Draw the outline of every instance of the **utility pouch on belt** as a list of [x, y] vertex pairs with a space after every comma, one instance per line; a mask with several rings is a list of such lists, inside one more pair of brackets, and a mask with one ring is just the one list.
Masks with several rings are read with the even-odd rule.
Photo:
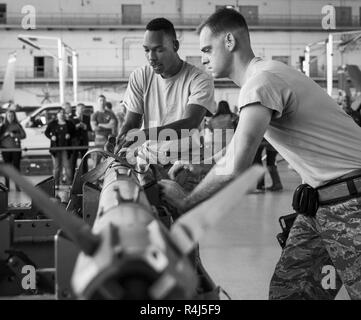
[[290, 231], [296, 219], [298, 214], [296, 213], [291, 214], [279, 217], [279, 221], [282, 231], [281, 233], [277, 234], [277, 239], [282, 249], [285, 247]]
[[308, 216], [314, 217], [317, 211], [319, 205], [318, 196], [318, 191], [307, 184], [302, 184], [297, 187], [294, 193], [293, 197], [292, 206], [294, 210], [298, 213]]

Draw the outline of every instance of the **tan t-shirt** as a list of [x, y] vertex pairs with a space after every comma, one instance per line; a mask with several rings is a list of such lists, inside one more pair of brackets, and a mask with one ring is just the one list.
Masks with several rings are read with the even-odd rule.
[[212, 113], [216, 112], [216, 105], [214, 99], [214, 88], [213, 79], [207, 74], [194, 66], [183, 61], [182, 68], [177, 74], [170, 78], [165, 79], [155, 73], [149, 65], [136, 69], [130, 76], [128, 85], [124, 99], [124, 103], [128, 110], [143, 115], [143, 128], [162, 126], [184, 118], [184, 113], [187, 105], [192, 104], [201, 105]]
[[[165, 125], [184, 118], [186, 107], [190, 104], [196, 104], [204, 107], [212, 113], [216, 113], [216, 104], [214, 98], [214, 83], [212, 78], [208, 74], [192, 65], [183, 61], [182, 68], [177, 74], [170, 78], [165, 79], [155, 73], [149, 65], [136, 69], [130, 76], [128, 85], [123, 102], [129, 111], [143, 115], [143, 128], [157, 127]], [[153, 141], [145, 144], [138, 149], [138, 154], [145, 158], [163, 157], [173, 144], [179, 142], [161, 142], [157, 143]], [[181, 148], [181, 152], [185, 159], [189, 159], [189, 149], [188, 138], [180, 139]], [[178, 156], [174, 151], [170, 157], [174, 162]], [[199, 152], [198, 148], [192, 148], [192, 153]]]
[[268, 108], [274, 110], [270, 126], [266, 132], [265, 137], [291, 166], [297, 171], [305, 182], [314, 187], [319, 186], [361, 167], [361, 129], [337, 104], [320, 86], [300, 72], [282, 63], [275, 61], [266, 61], [256, 57], [250, 62], [245, 75], [245, 82], [240, 91], [239, 98], [239, 107], [242, 108], [253, 103], [259, 103]]

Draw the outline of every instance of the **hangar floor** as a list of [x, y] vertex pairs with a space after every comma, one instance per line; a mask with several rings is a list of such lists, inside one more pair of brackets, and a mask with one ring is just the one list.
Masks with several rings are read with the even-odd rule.
[[[279, 164], [279, 170], [284, 188], [282, 192], [259, 194], [249, 194], [243, 199], [238, 212], [230, 213], [221, 220], [216, 228], [209, 232], [201, 242], [200, 247], [201, 258], [206, 269], [216, 283], [222, 287], [230, 296], [234, 300], [261, 300], [268, 299], [268, 287], [276, 264], [281, 253], [281, 249], [276, 239], [276, 235], [281, 231], [278, 220], [280, 216], [292, 213], [291, 202], [293, 191], [300, 182], [299, 176], [289, 168], [284, 161]], [[11, 191], [9, 195], [9, 203], [25, 203], [31, 200], [21, 192], [15, 192]], [[336, 299], [349, 299], [347, 292], [342, 288]], [[34, 184], [42, 180], [43, 176], [29, 177]], [[270, 179], [266, 175], [266, 185], [270, 185]]]

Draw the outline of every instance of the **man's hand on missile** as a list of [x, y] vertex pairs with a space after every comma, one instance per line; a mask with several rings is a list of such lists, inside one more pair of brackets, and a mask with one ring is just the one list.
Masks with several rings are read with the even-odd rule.
[[188, 170], [193, 173], [198, 175], [199, 174], [204, 170], [203, 166], [199, 164], [192, 164], [187, 161], [179, 160], [177, 160], [173, 165], [168, 172], [169, 177], [173, 180], [175, 180], [178, 173], [182, 170]]
[[126, 132], [121, 135], [118, 135], [116, 139], [115, 155], [116, 154], [118, 154], [122, 149], [126, 149], [127, 135], [127, 133]]
[[52, 137], [51, 135], [51, 140], [54, 141], [58, 140], [55, 138], [57, 137], [53, 135]]
[[166, 179], [161, 180], [157, 183], [161, 186], [161, 193], [164, 200], [173, 206], [177, 208], [180, 213], [182, 213], [186, 211], [186, 203], [185, 198], [186, 198], [188, 194], [179, 184], [174, 181]]
[[137, 141], [140, 137], [145, 136], [144, 131], [139, 129], [137, 130], [133, 129], [117, 137], [116, 144], [115, 153], [117, 153], [122, 149], [127, 148]]
[[104, 150], [110, 152], [110, 153], [114, 153], [115, 149], [116, 139], [114, 135], [110, 135], [109, 134], [108, 139], [104, 146]]

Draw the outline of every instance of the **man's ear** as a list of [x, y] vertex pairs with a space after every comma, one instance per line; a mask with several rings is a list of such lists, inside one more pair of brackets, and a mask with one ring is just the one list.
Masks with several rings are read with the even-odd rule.
[[176, 52], [179, 50], [179, 41], [177, 40], [175, 40], [173, 41], [175, 53]]
[[225, 43], [226, 49], [230, 51], [230, 52], [234, 50], [236, 45], [236, 40], [232, 32], [227, 32], [225, 38]]

